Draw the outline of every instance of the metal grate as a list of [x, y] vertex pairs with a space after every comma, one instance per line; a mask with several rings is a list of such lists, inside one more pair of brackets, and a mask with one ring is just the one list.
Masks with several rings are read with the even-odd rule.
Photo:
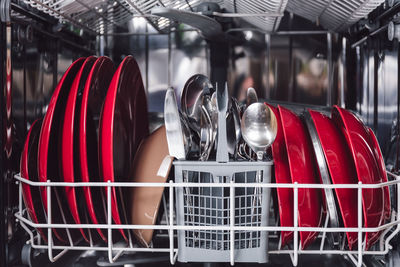
[[233, 13], [252, 14], [259, 14], [260, 16], [250, 16], [241, 18], [247, 22], [253, 25], [266, 32], [276, 31], [279, 25], [282, 16], [262, 16], [260, 14], [282, 14], [285, 10], [288, 0], [255, 0], [251, 1], [237, 0], [224, 0], [224, 4], [228, 11]]
[[222, 13], [214, 12], [213, 16], [220, 16], [235, 17], [240, 18], [242, 22], [247, 22], [263, 31], [268, 32], [275, 31], [278, 27], [288, 0], [251, 1], [229, 0], [213, 0], [209, 1], [199, 0], [24, 0], [28, 5], [57, 19], [62, 23], [68, 23], [95, 35], [109, 33], [114, 31], [115, 27], [120, 28], [122, 33], [128, 31], [126, 23], [134, 17], [144, 17], [158, 32], [163, 33], [168, 32], [173, 25], [171, 20], [151, 14], [151, 10], [156, 7], [163, 7], [192, 12], [196, 12], [196, 7], [203, 2], [213, 2], [218, 4], [231, 13]]
[[350, 1], [344, 0], [317, 0], [313, 1], [305, 0], [289, 0], [287, 7], [287, 11], [288, 11], [312, 21], [321, 23], [321, 25], [330, 30], [337, 31], [343, 31], [356, 22], [366, 16], [377, 7], [385, 1], [383, 0], [354, 0]]
[[155, 17], [150, 14], [150, 10], [155, 7], [161, 6], [179, 9], [192, 10], [194, 6], [200, 3], [200, 0], [182, 0], [174, 1], [170, 0], [166, 1], [158, 0], [25, 0], [24, 2], [36, 9], [56, 18], [62, 23], [68, 23], [94, 34], [103, 34], [108, 32], [115, 27], [119, 27], [123, 30], [127, 31], [126, 22], [135, 17], [145, 17], [150, 24], [159, 32], [166, 31], [172, 25], [170, 21], [164, 18]]

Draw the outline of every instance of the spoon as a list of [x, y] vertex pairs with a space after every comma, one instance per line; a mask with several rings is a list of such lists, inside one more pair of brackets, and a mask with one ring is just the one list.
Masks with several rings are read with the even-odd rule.
[[183, 113], [187, 119], [189, 125], [200, 137], [200, 122], [202, 114], [201, 108], [204, 94], [210, 94], [213, 89], [212, 85], [209, 79], [204, 75], [200, 74], [196, 74], [189, 78], [185, 84], [181, 96], [181, 108]]
[[[253, 103], [246, 109], [242, 117], [241, 123], [242, 135], [244, 140], [257, 155], [257, 161], [262, 161], [264, 156], [265, 150], [272, 144], [276, 137], [277, 133], [277, 121], [274, 113], [269, 107], [262, 103]], [[254, 192], [254, 196], [252, 202], [254, 207], [256, 207], [256, 199], [261, 203], [261, 197], [259, 193], [259, 187], [255, 187]], [[256, 184], [262, 182], [262, 172], [257, 170], [256, 180]], [[255, 209], [252, 209], [251, 214], [251, 224], [253, 221], [254, 215], [255, 213]]]
[[256, 92], [254, 88], [250, 87], [249, 87], [247, 91], [246, 102], [246, 107], [248, 107], [252, 104], [258, 102], [258, 97]]
[[212, 141], [213, 135], [213, 131], [214, 131], [211, 120], [210, 116], [207, 111], [205, 107], [206, 106], [202, 106], [201, 130], [200, 133], [200, 155], [199, 160], [202, 161], [207, 161], [211, 152], [213, 140]]
[[254, 103], [248, 106], [243, 115], [241, 121], [241, 125], [242, 135], [244, 140], [257, 155], [257, 160], [261, 161], [263, 158], [265, 150], [272, 144], [275, 139], [277, 132], [277, 122], [276, 118], [274, 114], [269, 107], [262, 103]]
[[208, 154], [210, 154], [213, 147], [214, 146], [217, 134], [218, 124], [218, 112], [216, 104], [216, 92], [214, 92], [211, 96], [211, 98], [208, 94], [203, 96], [203, 112], [205, 113], [207, 121], [209, 125], [210, 134], [210, 144], [208, 150]]

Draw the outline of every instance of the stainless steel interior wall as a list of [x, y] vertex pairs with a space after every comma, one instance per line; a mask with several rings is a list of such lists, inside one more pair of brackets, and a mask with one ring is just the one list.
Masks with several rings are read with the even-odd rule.
[[[306, 104], [321, 105], [327, 105], [327, 98], [329, 83], [328, 76], [328, 51], [326, 34], [322, 34], [317, 36], [301, 35], [288, 35], [271, 35], [269, 48], [266, 44], [252, 43], [251, 37], [249, 42], [246, 46], [235, 47], [230, 70], [229, 83], [233, 88], [230, 92], [240, 100], [243, 100], [248, 87], [254, 87], [261, 98], [275, 100]], [[334, 93], [338, 89], [337, 74], [337, 63], [338, 59], [336, 55], [332, 61], [332, 70], [331, 74], [333, 79], [331, 93], [334, 98], [334, 104], [338, 100]]]
[[[120, 57], [130, 54], [134, 55], [139, 65], [144, 83], [148, 96], [148, 106], [150, 112], [163, 113], [164, 100], [165, 92], [168, 87], [174, 87], [179, 101], [181, 91], [187, 79], [194, 74], [199, 73], [209, 75], [208, 58], [208, 46], [205, 40], [199, 35], [197, 31], [190, 30], [183, 26], [176, 31], [169, 34], [159, 34], [141, 18], [134, 18], [129, 25], [130, 31], [136, 33], [128, 36], [121, 36], [117, 35], [113, 36], [113, 42], [117, 47], [119, 51], [126, 51]], [[114, 58], [114, 62], [119, 62], [122, 58], [115, 58], [115, 53], [108, 55]]]
[[371, 40], [354, 49], [354, 53], [357, 53], [355, 67], [359, 68], [358, 77], [353, 77], [360, 81], [357, 89], [358, 95], [357, 100], [356, 111], [360, 114], [363, 121], [370, 127], [374, 129], [384, 154], [388, 154], [393, 144], [389, 141], [393, 136], [393, 127], [397, 126], [398, 112], [398, 97], [399, 83], [398, 74], [399, 70], [398, 63], [398, 46], [395, 42], [391, 45], [385, 45], [378, 40]]

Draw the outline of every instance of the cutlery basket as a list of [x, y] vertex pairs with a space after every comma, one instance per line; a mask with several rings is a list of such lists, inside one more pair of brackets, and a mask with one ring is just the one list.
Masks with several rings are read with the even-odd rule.
[[[228, 230], [216, 229], [216, 227], [243, 226], [248, 227], [253, 226], [267, 226], [270, 206], [270, 188], [257, 187], [257, 182], [264, 183], [270, 183], [271, 177], [272, 162], [235, 162], [221, 163], [210, 161], [206, 162], [194, 161], [175, 161], [175, 183], [191, 183], [191, 185], [176, 188], [176, 213], [177, 225], [194, 227], [194, 230], [178, 230], [178, 260], [182, 262], [229, 262], [233, 256], [235, 262], [254, 262], [263, 263], [267, 262], [268, 240], [268, 231]], [[234, 183], [253, 183], [255, 187], [233, 187]], [[234, 221], [231, 226], [231, 203], [233, 203]], [[221, 183], [228, 186], [212, 187], [217, 183]], [[191, 186], [197, 184], [202, 186]], [[230, 251], [233, 244], [234, 249]], [[234, 240], [231, 242], [232, 235]]]

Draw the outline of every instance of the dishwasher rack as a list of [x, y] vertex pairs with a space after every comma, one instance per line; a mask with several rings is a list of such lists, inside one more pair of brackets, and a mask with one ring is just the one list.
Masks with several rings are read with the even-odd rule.
[[[297, 266], [299, 255], [306, 254], [320, 255], [325, 254], [332, 254], [345, 255], [357, 266], [363, 266], [363, 255], [386, 255], [393, 247], [388, 243], [400, 232], [400, 176], [387, 172], [392, 181], [378, 184], [338, 184], [334, 185], [316, 184], [292, 184], [258, 183], [257, 188], [294, 188], [294, 227], [268, 226], [237, 226], [232, 223], [225, 226], [194, 226], [177, 224], [174, 220], [175, 216], [174, 209], [174, 192], [176, 188], [194, 187], [227, 188], [232, 193], [237, 188], [255, 187], [250, 183], [236, 183], [232, 180], [228, 183], [203, 183], [183, 182], [155, 183], [99, 182], [53, 182], [49, 180], [45, 182], [33, 182], [26, 179], [17, 174], [14, 177], [19, 185], [19, 209], [15, 216], [21, 225], [28, 233], [30, 237], [29, 242], [33, 249], [45, 249], [48, 253], [49, 260], [54, 262], [69, 250], [82, 250], [107, 251], [109, 263], [113, 263], [125, 252], [158, 252], [169, 253], [170, 263], [175, 264], [180, 250], [174, 243], [174, 236], [180, 230], [214, 230], [229, 231], [231, 237], [235, 237], [235, 231], [266, 231], [270, 233], [269, 239], [276, 238], [272, 233], [283, 231], [294, 231], [293, 249], [270, 249], [265, 253], [272, 254], [284, 254], [290, 256], [293, 266]], [[298, 215], [298, 192], [300, 188], [344, 188], [357, 189], [358, 227], [348, 228], [343, 227], [333, 228], [327, 227], [327, 219], [323, 227], [299, 227], [297, 219]], [[163, 187], [169, 192], [169, 206], [163, 196], [163, 203], [166, 215], [166, 225], [131, 225], [127, 224], [117, 225], [113, 223], [111, 215], [111, 187]], [[89, 186], [94, 187], [101, 187], [107, 190], [107, 224], [56, 224], [51, 222], [51, 201], [52, 187], [67, 187], [77, 187]], [[371, 228], [364, 228], [362, 224], [362, 189], [382, 188], [387, 187], [394, 187], [396, 195], [392, 205], [397, 207], [396, 210], [392, 209], [391, 221], [379, 227]], [[126, 246], [112, 243], [112, 229], [145, 229], [168, 230], [169, 246], [160, 248], [149, 247], [145, 248], [134, 245], [131, 238]], [[95, 245], [91, 242], [86, 246], [77, 246], [73, 244], [63, 246], [54, 244], [52, 236], [52, 228], [74, 229], [79, 228], [93, 229], [98, 228], [107, 229], [107, 237], [108, 243], [103, 246]], [[46, 223], [33, 223], [27, 214], [22, 197], [22, 184], [33, 186], [42, 186], [46, 188], [48, 196], [49, 215]], [[336, 249], [325, 249], [326, 232], [358, 232], [358, 242], [356, 250]], [[319, 242], [319, 249], [311, 249], [301, 250], [298, 234], [301, 231], [316, 231], [321, 233], [315, 243]], [[365, 251], [363, 247], [362, 233], [382, 231], [380, 239], [374, 246], [375, 250]], [[42, 228], [47, 229], [49, 243], [44, 244], [39, 235], [32, 228]], [[235, 265], [235, 249], [231, 249], [234, 245], [234, 238], [230, 238], [230, 265]], [[230, 194], [231, 210], [235, 206], [234, 195]], [[234, 213], [230, 212], [231, 222], [234, 222]], [[56, 256], [54, 250], [61, 250]]]

